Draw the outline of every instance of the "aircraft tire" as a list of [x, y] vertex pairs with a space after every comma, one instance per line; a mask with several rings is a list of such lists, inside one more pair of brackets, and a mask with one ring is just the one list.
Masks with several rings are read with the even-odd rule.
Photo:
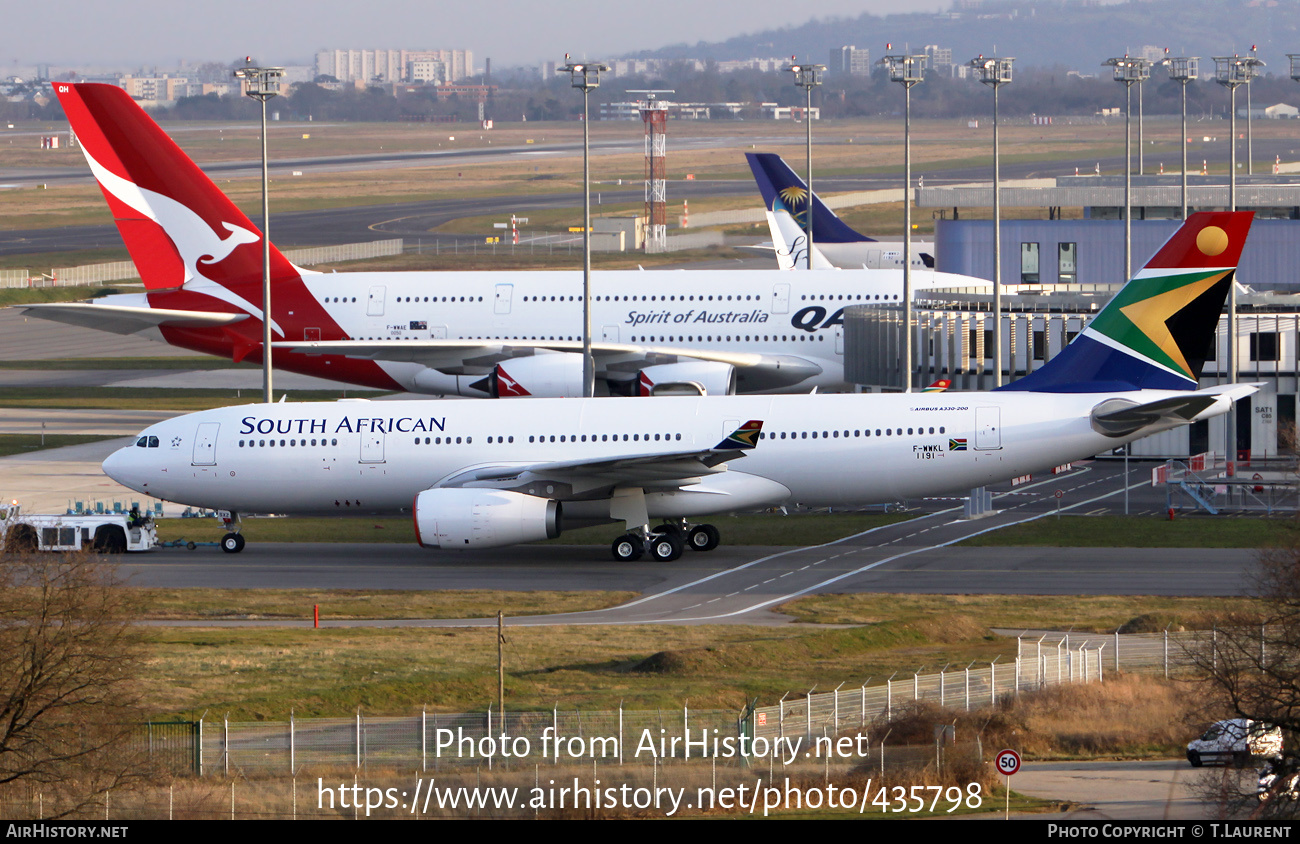
[[242, 535], [232, 532], [224, 535], [221, 541], [221, 547], [224, 552], [229, 553], [238, 553], [244, 549], [246, 543]]
[[685, 545], [687, 538], [687, 534], [684, 528], [675, 523], [669, 522], [660, 525], [654, 528], [653, 532], [658, 535], [666, 535], [674, 537], [677, 541]]
[[683, 553], [685, 546], [678, 534], [673, 532], [665, 532], [652, 536], [647, 550], [652, 559], [658, 562], [670, 562], [679, 558]]
[[687, 544], [693, 551], [705, 552], [713, 550], [720, 544], [720, 534], [717, 528], [712, 525], [706, 524], [697, 526], [689, 532]]
[[641, 558], [645, 550], [645, 545], [640, 537], [629, 533], [620, 537], [613, 542], [611, 549], [614, 558], [621, 562], [633, 562]]

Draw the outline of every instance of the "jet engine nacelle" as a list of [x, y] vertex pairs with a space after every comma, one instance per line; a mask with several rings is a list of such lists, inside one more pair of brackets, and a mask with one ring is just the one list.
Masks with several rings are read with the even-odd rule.
[[582, 355], [569, 353], [548, 353], [519, 358], [501, 362], [495, 366], [488, 380], [488, 391], [493, 398], [520, 397], [583, 397]]
[[[665, 364], [647, 367], [641, 370], [638, 378], [637, 395], [648, 396], [670, 392], [677, 394], [684, 391], [676, 389], [676, 385], [698, 385], [706, 395], [732, 395], [736, 393], [736, 376], [734, 367], [729, 364], [706, 361], [689, 361], [671, 364]], [[698, 388], [684, 392], [699, 393]]]
[[500, 547], [558, 537], [562, 529], [562, 504], [557, 501], [509, 491], [481, 489], [430, 489], [417, 494], [414, 504], [414, 519], [418, 543], [423, 547], [449, 550]]

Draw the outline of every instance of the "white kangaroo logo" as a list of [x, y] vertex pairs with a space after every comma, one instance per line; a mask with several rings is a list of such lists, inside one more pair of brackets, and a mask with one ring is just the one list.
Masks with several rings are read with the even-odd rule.
[[[258, 319], [263, 319], [263, 310], [202, 273], [199, 267], [219, 264], [239, 245], [254, 243], [260, 240], [260, 233], [223, 221], [222, 226], [231, 234], [224, 238], [219, 237], [205, 221], [185, 205], [169, 197], [143, 188], [128, 180], [118, 176], [98, 163], [83, 146], [83, 152], [97, 180], [113, 196], [162, 227], [176, 247], [184, 266], [183, 284], [195, 283], [191, 288], [233, 305]], [[283, 331], [276, 320], [270, 319], [272, 330], [284, 337]]]
[[134, 183], [120, 177], [98, 163], [83, 146], [83, 152], [97, 180], [114, 197], [161, 226], [177, 248], [184, 266], [183, 284], [202, 274], [199, 265], [210, 266], [222, 262], [237, 246], [256, 242], [261, 238], [257, 232], [223, 221], [222, 226], [231, 234], [223, 239], [199, 216], [183, 204], [167, 196], [142, 188]]

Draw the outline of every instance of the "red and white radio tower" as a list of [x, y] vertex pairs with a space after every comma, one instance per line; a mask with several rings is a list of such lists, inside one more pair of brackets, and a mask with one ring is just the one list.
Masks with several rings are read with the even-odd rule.
[[646, 219], [645, 252], [660, 252], [666, 245], [667, 208], [666, 203], [666, 127], [667, 105], [655, 101], [657, 95], [676, 92], [672, 89], [628, 90], [629, 94], [646, 94], [645, 104], [640, 110], [645, 129], [645, 215]]

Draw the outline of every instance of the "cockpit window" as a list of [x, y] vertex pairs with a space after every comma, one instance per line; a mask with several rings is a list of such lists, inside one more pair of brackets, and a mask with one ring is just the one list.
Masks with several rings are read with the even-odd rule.
[[152, 448], [159, 448], [159, 438], [156, 436], [148, 436], [148, 442], [147, 447]]
[[134, 445], [137, 447], [147, 447], [147, 437], [141, 436]]

